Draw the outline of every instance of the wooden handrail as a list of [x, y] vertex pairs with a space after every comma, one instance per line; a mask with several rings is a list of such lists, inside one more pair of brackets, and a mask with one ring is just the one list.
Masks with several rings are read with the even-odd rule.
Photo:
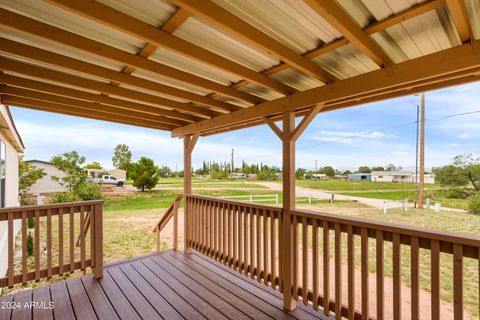
[[[87, 268], [92, 268], [96, 278], [103, 277], [103, 201], [90, 201], [32, 206], [5, 208], [0, 209], [0, 221], [7, 221], [8, 272], [5, 278], [0, 279], [0, 288], [8, 286], [10, 288], [19, 283], [25, 284], [32, 280], [38, 281], [42, 278], [50, 278], [55, 275], [61, 275], [65, 272], [73, 272], [77, 270], [81, 270], [86, 273]], [[14, 224], [17, 219], [21, 223], [21, 272], [16, 273], [14, 268], [15, 250], [15, 243]], [[34, 256], [34, 270], [29, 270], [27, 245], [29, 234], [33, 234]], [[81, 249], [75, 249], [75, 215], [80, 215], [80, 227], [79, 236], [81, 244]], [[86, 213], [90, 215], [91, 232], [89, 241], [91, 246], [88, 253], [86, 246], [88, 236], [84, 225]], [[33, 232], [28, 231], [28, 218], [33, 218], [35, 223]], [[68, 230], [68, 235], [66, 241], [69, 251], [64, 253], [64, 237]], [[46, 244], [40, 245], [41, 234], [45, 234]], [[54, 242], [53, 231], [58, 232], [58, 240]], [[41, 247], [45, 247], [45, 253], [41, 252]], [[54, 255], [55, 250], [59, 253]]]
[[[440, 261], [444, 262], [445, 254], [450, 257], [453, 267], [453, 301], [455, 318], [462, 319], [464, 311], [463, 303], [464, 281], [463, 271], [465, 259], [480, 260], [480, 237], [462, 233], [434, 230], [418, 227], [298, 209], [290, 211], [290, 215], [286, 218], [281, 207], [246, 203], [192, 194], [185, 196], [187, 234], [185, 238], [193, 249], [234, 269], [243, 274], [282, 291], [289, 290], [293, 298], [317, 309], [322, 308], [326, 316], [335, 313], [337, 320], [340, 316], [351, 319], [371, 319], [373, 312], [369, 308], [369, 296], [376, 299], [376, 319], [383, 319], [385, 312], [385, 243], [392, 252], [392, 311], [397, 319], [401, 319], [402, 305], [402, 256], [409, 250], [411, 278], [410, 309], [409, 316], [413, 319], [419, 319], [420, 301], [420, 260], [424, 255], [419, 250], [428, 250], [430, 254], [431, 304], [431, 316], [436, 319], [440, 318], [440, 286], [441, 280]], [[293, 271], [290, 288], [284, 288], [286, 274], [282, 269], [282, 257], [287, 241], [278, 241], [285, 238], [284, 230], [290, 230], [292, 242], [289, 251], [293, 253]], [[375, 241], [376, 295], [370, 292], [369, 241]], [[357, 290], [363, 293], [360, 310], [356, 308], [355, 298]], [[348, 284], [347, 299], [343, 299], [342, 284]], [[361, 278], [360, 285], [356, 288], [355, 276], [359, 273]], [[330, 284], [334, 284], [335, 291], [329, 292]], [[291, 224], [291, 228], [280, 227], [285, 223]], [[358, 259], [360, 263], [359, 271], [355, 263]], [[345, 276], [341, 269], [346, 265]], [[422, 267], [422, 274], [429, 271]], [[480, 273], [477, 286], [480, 287]]]
[[152, 232], [156, 234], [156, 251], [159, 252], [161, 251], [160, 240], [160, 233], [168, 222], [169, 222], [172, 217], [174, 218], [173, 235], [174, 235], [173, 244], [174, 250], [178, 250], [178, 210], [180, 206], [180, 202], [183, 198], [183, 194], [178, 194], [163, 216], [155, 226]]

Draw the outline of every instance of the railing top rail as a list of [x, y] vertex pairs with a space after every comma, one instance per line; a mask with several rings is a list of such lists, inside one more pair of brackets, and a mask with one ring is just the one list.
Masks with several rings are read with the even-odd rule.
[[36, 210], [55, 209], [69, 207], [86, 206], [102, 204], [104, 203], [104, 200], [89, 200], [87, 201], [70, 202], [64, 203], [47, 204], [39, 205], [17, 206], [2, 208], [0, 208], [0, 215], [8, 213], [14, 213], [28, 211]]
[[157, 228], [158, 227], [163, 225], [164, 226], [165, 226], [167, 222], [171, 219], [173, 215], [173, 210], [172, 212], [175, 203], [181, 201], [183, 197], [183, 194], [178, 194], [172, 203], [167, 209], [165, 212], [165, 213], [160, 219], [152, 231], [153, 232], [155, 232]]
[[480, 237], [465, 233], [430, 229], [408, 225], [386, 222], [377, 221], [361, 218], [342, 216], [328, 213], [324, 213], [307, 210], [300, 210], [296, 209], [291, 213], [297, 216], [322, 220], [330, 222], [376, 230], [423, 238], [472, 246], [476, 247], [480, 247]]
[[281, 207], [265, 205], [263, 204], [257, 204], [240, 201], [238, 201], [223, 199], [216, 197], [212, 197], [195, 194], [187, 194], [186, 197], [214, 201], [221, 203], [229, 204], [234, 205], [238, 205], [260, 209], [267, 209], [271, 211], [279, 212], [283, 211]]

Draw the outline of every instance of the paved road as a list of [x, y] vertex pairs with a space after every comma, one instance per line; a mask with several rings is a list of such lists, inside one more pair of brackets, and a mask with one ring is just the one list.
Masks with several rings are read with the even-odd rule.
[[[387, 201], [390, 203], [397, 203], [401, 204], [403, 201], [397, 201], [389, 200], [358, 197], [347, 195], [334, 194], [335, 199], [340, 200], [355, 201], [369, 205], [369, 206], [383, 210], [384, 206], [384, 202]], [[317, 199], [330, 199], [332, 193], [323, 190], [313, 189], [296, 186], [296, 194], [299, 196], [310, 196]], [[282, 191], [282, 184], [275, 182], [264, 182], [258, 181], [255, 183], [273, 190]], [[462, 212], [466, 212], [465, 210], [449, 208], [443, 208], [442, 206], [441, 210], [448, 211]]]

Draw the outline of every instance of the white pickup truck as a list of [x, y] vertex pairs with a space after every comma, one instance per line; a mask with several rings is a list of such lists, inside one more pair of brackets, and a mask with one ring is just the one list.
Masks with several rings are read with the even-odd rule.
[[125, 182], [125, 180], [121, 179], [117, 179], [115, 176], [111, 175], [104, 175], [100, 178], [98, 178], [92, 179], [92, 182], [95, 182], [101, 184], [112, 184], [117, 186], [118, 187], [123, 187]]

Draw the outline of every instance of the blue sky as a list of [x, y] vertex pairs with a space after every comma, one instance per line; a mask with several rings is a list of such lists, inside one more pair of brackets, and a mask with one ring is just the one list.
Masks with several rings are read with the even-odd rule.
[[[313, 170], [316, 159], [319, 166], [330, 165], [338, 169], [352, 169], [364, 165], [373, 166], [393, 163], [407, 168], [415, 165], [415, 135], [416, 105], [421, 99], [417, 96], [407, 96], [400, 98], [319, 114], [297, 142], [297, 166]], [[87, 162], [98, 161], [109, 169], [114, 146], [124, 142], [132, 149], [134, 160], [146, 155], [159, 164], [181, 169], [183, 165], [182, 140], [170, 138], [170, 134], [166, 132], [60, 115], [12, 107], [12, 114], [26, 146], [25, 159], [49, 160], [53, 156], [67, 151], [76, 150], [87, 157]], [[480, 153], [480, 82], [426, 93], [426, 168], [448, 164], [456, 154], [467, 152]], [[194, 167], [200, 166], [202, 161], [229, 161], [232, 147], [234, 149], [236, 162], [260, 163], [281, 166], [281, 145], [277, 137], [265, 125], [199, 139], [192, 157]], [[448, 115], [479, 111], [466, 115], [441, 119]]]

